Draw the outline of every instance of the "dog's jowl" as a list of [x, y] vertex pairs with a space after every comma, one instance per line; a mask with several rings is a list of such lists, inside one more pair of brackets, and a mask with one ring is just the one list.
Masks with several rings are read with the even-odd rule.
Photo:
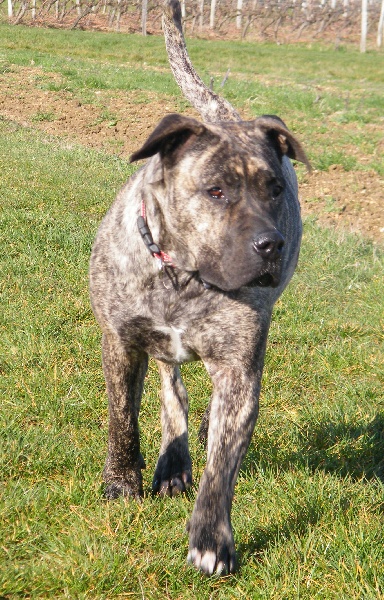
[[143, 494], [141, 471], [145, 464], [140, 449], [138, 420], [144, 379], [149, 355], [158, 362], [162, 386], [162, 442], [153, 480], [153, 491], [170, 497], [186, 490], [192, 481], [191, 461], [188, 448], [188, 398], [177, 366], [184, 361], [202, 360], [213, 382], [213, 395], [207, 413], [207, 461], [188, 528], [190, 541], [189, 561], [206, 573], [234, 571], [235, 553], [230, 516], [234, 487], [242, 459], [247, 449], [258, 413], [258, 401], [267, 336], [273, 305], [291, 277], [297, 262], [301, 233], [301, 225], [296, 181], [289, 157], [308, 164], [300, 144], [277, 117], [266, 116], [249, 122], [227, 122], [208, 124], [179, 115], [168, 115], [159, 124], [141, 149], [134, 153], [132, 160], [149, 159], [123, 188], [100, 226], [91, 257], [90, 285], [93, 310], [102, 330], [102, 358], [109, 400], [109, 441], [104, 476], [108, 499], [123, 495], [139, 497]]

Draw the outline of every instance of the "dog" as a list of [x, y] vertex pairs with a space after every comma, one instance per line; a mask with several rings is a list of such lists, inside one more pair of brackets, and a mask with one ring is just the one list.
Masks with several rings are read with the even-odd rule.
[[289, 158], [309, 164], [302, 146], [277, 116], [266, 116], [243, 122], [233, 107], [206, 88], [191, 66], [183, 39], [179, 2], [172, 0], [164, 4], [164, 29], [171, 65], [183, 90], [203, 116], [204, 121], [177, 114], [166, 114], [141, 148], [132, 155], [131, 161], [149, 159], [125, 184], [100, 226], [92, 250], [90, 268], [90, 292], [93, 311], [102, 331], [102, 360], [109, 401], [108, 453], [103, 474], [107, 499], [128, 496], [139, 499], [143, 495], [142, 470], [145, 465], [140, 449], [138, 420], [144, 379], [150, 355], [156, 360], [160, 371], [162, 440], [152, 486], [154, 494], [173, 496], [186, 491], [192, 485], [192, 468], [188, 445], [188, 399], [178, 366], [187, 361], [202, 360], [213, 383], [213, 394], [199, 434], [207, 443], [207, 460], [189, 525], [189, 562], [208, 575], [234, 572], [236, 560], [230, 514], [236, 479], [256, 422], [265, 350], [273, 306], [292, 276], [297, 262], [301, 237], [301, 224], [296, 175]]

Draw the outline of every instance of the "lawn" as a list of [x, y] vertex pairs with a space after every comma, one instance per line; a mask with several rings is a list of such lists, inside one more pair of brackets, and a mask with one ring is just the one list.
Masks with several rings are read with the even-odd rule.
[[[384, 597], [383, 495], [384, 469], [383, 326], [383, 249], [362, 237], [319, 227], [314, 216], [306, 218], [300, 263], [290, 286], [276, 306], [270, 334], [258, 422], [238, 480], [232, 514], [240, 567], [238, 573], [222, 579], [207, 579], [185, 564], [188, 542], [185, 530], [206, 458], [197, 438], [199, 423], [210, 394], [210, 382], [199, 362], [181, 367], [190, 397], [190, 440], [196, 486], [187, 497], [156, 499], [148, 493], [160, 443], [159, 384], [155, 365], [150, 363], [141, 413], [142, 450], [148, 467], [143, 473], [146, 496], [142, 504], [121, 500], [108, 503], [103, 500], [101, 476], [107, 443], [107, 404], [100, 357], [100, 333], [89, 306], [87, 274], [91, 244], [99, 223], [118, 190], [134, 169], [125, 159], [56, 135], [47, 135], [36, 127], [2, 118], [0, 105], [1, 240], [0, 385], [1, 400], [0, 596], [7, 599], [26, 598], [109, 599], [113, 598], [228, 599], [378, 599]], [[219, 82], [229, 65], [232, 75], [223, 90], [231, 102], [256, 115], [267, 110], [282, 115], [307, 144], [313, 164], [321, 169], [335, 161], [335, 156], [358, 169], [370, 167], [380, 173], [383, 166], [366, 134], [368, 125], [376, 138], [382, 137], [383, 96], [383, 53], [361, 55], [352, 49], [302, 45], [283, 48], [275, 45], [191, 40], [191, 55], [205, 79], [214, 74]], [[78, 97], [91, 99], [93, 90], [134, 90], [179, 95], [170, 75], [161, 38], [9, 27], [0, 25], [0, 65], [5, 73], [26, 65], [61, 74], [61, 86]], [[349, 123], [355, 125], [355, 135], [351, 143]], [[351, 155], [345, 150], [352, 145], [358, 150]]]

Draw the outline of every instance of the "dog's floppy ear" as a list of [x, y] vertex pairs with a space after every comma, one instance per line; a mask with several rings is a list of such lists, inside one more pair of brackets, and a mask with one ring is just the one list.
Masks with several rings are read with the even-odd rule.
[[258, 129], [262, 130], [273, 143], [281, 158], [284, 154], [290, 158], [304, 163], [309, 171], [312, 169], [303, 148], [300, 143], [290, 132], [283, 121], [279, 117], [271, 115], [265, 115], [256, 119], [255, 123]]
[[177, 114], [169, 114], [163, 118], [140, 149], [132, 154], [129, 161], [132, 162], [152, 156], [159, 152], [163, 157], [181, 150], [184, 145], [194, 136], [201, 135], [206, 129], [203, 124], [194, 119]]

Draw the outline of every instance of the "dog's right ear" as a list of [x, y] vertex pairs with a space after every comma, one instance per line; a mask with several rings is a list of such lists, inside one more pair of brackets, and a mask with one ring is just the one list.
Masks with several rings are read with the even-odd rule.
[[162, 158], [170, 155], [179, 156], [182, 151], [194, 137], [202, 134], [206, 129], [204, 125], [195, 119], [176, 114], [170, 114], [165, 116], [152, 133], [142, 147], [131, 155], [130, 160], [131, 163], [138, 160], [147, 158], [154, 155], [159, 152]]

